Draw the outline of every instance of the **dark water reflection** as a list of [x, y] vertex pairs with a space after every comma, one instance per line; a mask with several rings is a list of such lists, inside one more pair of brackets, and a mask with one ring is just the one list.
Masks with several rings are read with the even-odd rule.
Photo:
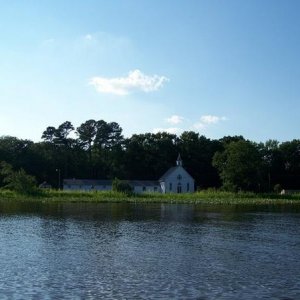
[[0, 203], [0, 298], [15, 299], [300, 299], [300, 212], [292, 207], [261, 207], [259, 212], [253, 207], [230, 206], [224, 207], [154, 204], [141, 205], [127, 204], [56, 204]]

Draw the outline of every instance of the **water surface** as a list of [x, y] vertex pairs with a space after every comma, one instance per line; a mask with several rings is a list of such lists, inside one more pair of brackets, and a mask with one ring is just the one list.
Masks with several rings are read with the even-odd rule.
[[300, 299], [300, 213], [289, 208], [266, 207], [257, 211], [250, 207], [244, 208], [235, 206], [215, 208], [191, 205], [145, 204], [141, 205], [129, 204], [5, 204], [1, 203], [0, 208], [0, 299], [168, 299]]

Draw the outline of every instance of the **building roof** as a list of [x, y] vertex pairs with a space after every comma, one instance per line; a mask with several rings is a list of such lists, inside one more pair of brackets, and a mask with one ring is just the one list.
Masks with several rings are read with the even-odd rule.
[[[76, 185], [99, 186], [111, 186], [112, 184], [112, 180], [101, 180], [81, 179], [64, 179], [63, 183], [66, 185]], [[146, 187], [155, 186], [160, 186], [159, 181], [145, 180], [120, 180], [123, 181], [128, 182], [130, 185], [135, 186], [148, 186]]]
[[166, 178], [167, 177], [174, 171], [178, 168], [180, 167], [178, 166], [174, 166], [176, 167], [172, 167], [165, 172], [159, 179], [159, 181], [164, 181]]
[[162, 182], [160, 181], [165, 181], [165, 179], [175, 171], [178, 169], [182, 170], [189, 176], [194, 180], [192, 176], [181, 166], [174, 166], [176, 167], [172, 167], [165, 172], [160, 178], [159, 181]]
[[143, 180], [129, 180], [128, 183], [133, 186], [145, 186], [149, 187], [154, 186], [158, 186], [160, 185], [159, 181]]
[[112, 185], [112, 180], [100, 180], [82, 179], [64, 179], [63, 182], [66, 185], [84, 185], [99, 186], [99, 185], [103, 186], [108, 185]]

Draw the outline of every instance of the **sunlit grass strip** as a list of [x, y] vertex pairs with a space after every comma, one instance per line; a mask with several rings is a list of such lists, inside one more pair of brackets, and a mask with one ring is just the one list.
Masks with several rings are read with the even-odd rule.
[[30, 201], [53, 202], [74, 202], [103, 203], [107, 202], [116, 203], [178, 203], [203, 204], [232, 205], [240, 204], [259, 205], [266, 205], [291, 204], [300, 205], [300, 194], [287, 195], [269, 194], [257, 194], [249, 192], [244, 192], [234, 193], [215, 190], [204, 190], [199, 192], [188, 194], [170, 194], [150, 193], [127, 195], [123, 193], [111, 191], [95, 191], [91, 192], [75, 191], [63, 191], [49, 190], [43, 191], [33, 196], [20, 195], [12, 191], [4, 190], [0, 190], [0, 200], [13, 201]]
[[258, 194], [247, 192], [233, 193], [229, 192], [217, 191], [201, 191], [196, 193], [188, 194], [145, 194], [137, 195], [138, 202], [151, 202], [174, 203], [180, 203], [203, 204], [224, 204], [228, 205], [237, 204], [266, 205], [271, 204], [296, 204], [300, 205], [300, 195], [287, 195], [265, 194]]

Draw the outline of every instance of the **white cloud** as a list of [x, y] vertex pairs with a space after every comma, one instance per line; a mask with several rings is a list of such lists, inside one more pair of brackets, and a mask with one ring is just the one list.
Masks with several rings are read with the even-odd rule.
[[171, 124], [175, 124], [174, 125], [182, 123], [184, 119], [185, 118], [177, 115], [175, 115], [171, 116], [172, 117], [166, 119], [166, 123], [167, 122]]
[[221, 117], [213, 115], [204, 115], [200, 117], [200, 122], [195, 123], [193, 126], [194, 128], [198, 130], [202, 130], [206, 128], [210, 125], [220, 123], [218, 122], [229, 120], [225, 117]]
[[220, 122], [220, 121], [224, 121], [228, 119], [225, 117], [220, 117], [212, 115], [203, 115], [202, 117], [201, 115], [200, 121], [204, 124], [216, 124]]
[[100, 77], [94, 77], [90, 79], [89, 84], [95, 87], [96, 90], [100, 93], [105, 93], [117, 95], [119, 96], [128, 95], [130, 92], [138, 90], [148, 93], [149, 92], [156, 91], [163, 86], [164, 83], [169, 80], [169, 79], [164, 76], [160, 76], [156, 75], [149, 76], [144, 74], [138, 69], [129, 72], [127, 77], [110, 78]]
[[90, 34], [86, 34], [84, 37], [85, 40], [92, 40], [93, 38], [94, 37]]
[[199, 130], [201, 130], [205, 128], [205, 125], [202, 123], [200, 122], [196, 123], [192, 126], [196, 129]]
[[183, 130], [180, 128], [175, 127], [172, 127], [168, 128], [154, 128], [152, 132], [156, 134], [156, 133], [161, 132], [166, 132], [172, 134], [180, 134]]

